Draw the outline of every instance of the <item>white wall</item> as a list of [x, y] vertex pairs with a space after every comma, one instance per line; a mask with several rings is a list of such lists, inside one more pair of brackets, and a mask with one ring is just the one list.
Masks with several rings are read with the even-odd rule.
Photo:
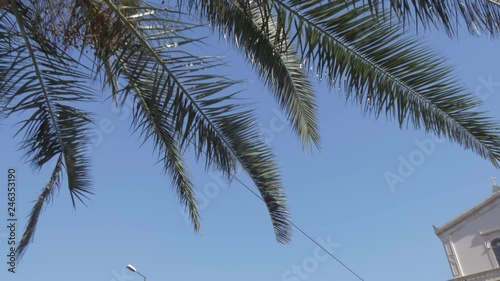
[[[489, 242], [495, 238], [500, 238], [500, 200], [496, 200], [488, 206], [482, 209], [477, 213], [470, 216], [460, 223], [447, 230], [439, 235], [444, 244], [451, 242], [460, 272], [462, 273], [457, 276], [464, 276], [488, 270], [499, 267], [495, 257], [490, 247]], [[453, 266], [451, 261], [452, 269], [453, 272]]]

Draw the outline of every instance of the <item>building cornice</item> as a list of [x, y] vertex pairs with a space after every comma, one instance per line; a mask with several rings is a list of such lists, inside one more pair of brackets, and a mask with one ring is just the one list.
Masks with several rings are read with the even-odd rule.
[[495, 281], [500, 280], [500, 268], [496, 268], [491, 270], [485, 271], [478, 273], [472, 274], [465, 276], [457, 277], [453, 279], [449, 280], [450, 281]]
[[499, 199], [500, 199], [500, 192], [494, 192], [494, 193], [485, 199], [463, 213], [457, 216], [440, 227], [434, 227], [435, 232], [438, 236], [447, 230], [455, 226], [464, 220], [468, 217]]

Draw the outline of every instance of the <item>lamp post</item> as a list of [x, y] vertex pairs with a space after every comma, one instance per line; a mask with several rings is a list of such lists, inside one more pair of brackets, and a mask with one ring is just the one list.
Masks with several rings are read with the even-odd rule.
[[144, 281], [146, 281], [146, 276], [145, 276], [139, 272], [138, 272], [136, 268], [130, 264], [127, 265], [127, 269], [129, 269], [129, 270], [138, 274], [144, 278]]

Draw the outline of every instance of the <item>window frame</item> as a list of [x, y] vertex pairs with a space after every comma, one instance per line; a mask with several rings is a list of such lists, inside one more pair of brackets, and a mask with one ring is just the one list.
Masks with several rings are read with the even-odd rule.
[[490, 246], [492, 250], [494, 257], [496, 258], [497, 264], [500, 268], [500, 238], [493, 238], [495, 239], [491, 240]]

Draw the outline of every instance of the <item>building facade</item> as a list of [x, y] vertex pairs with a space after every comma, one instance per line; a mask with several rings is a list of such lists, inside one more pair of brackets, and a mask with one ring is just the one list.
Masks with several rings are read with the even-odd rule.
[[500, 281], [500, 187], [495, 184], [491, 195], [468, 210], [454, 218], [440, 227], [434, 227], [435, 232], [442, 242], [445, 250], [453, 277], [452, 281]]

